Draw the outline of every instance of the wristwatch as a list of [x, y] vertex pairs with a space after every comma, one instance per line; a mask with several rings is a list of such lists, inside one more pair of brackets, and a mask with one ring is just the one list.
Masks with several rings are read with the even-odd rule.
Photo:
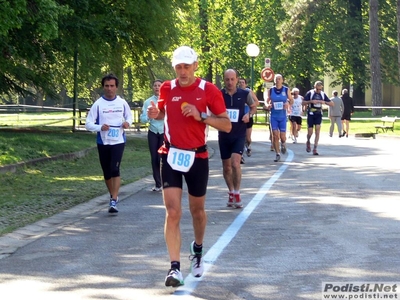
[[208, 118], [208, 114], [205, 112], [201, 112], [200, 116], [201, 118], [201, 122], [203, 122]]
[[253, 116], [253, 114], [249, 113], [249, 118], [252, 118]]

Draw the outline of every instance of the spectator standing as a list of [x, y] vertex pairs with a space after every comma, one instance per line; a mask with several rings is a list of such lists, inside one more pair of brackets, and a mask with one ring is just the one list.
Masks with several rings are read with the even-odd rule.
[[342, 124], [341, 120], [344, 108], [343, 102], [341, 98], [338, 97], [338, 93], [335, 89], [332, 93], [333, 97], [329, 99], [334, 103], [334, 106], [329, 106], [328, 109], [328, 117], [330, 118], [331, 126], [330, 124], [329, 136], [332, 137], [333, 135], [334, 127], [336, 123], [339, 135], [339, 138], [342, 137]]
[[[221, 90], [229, 117], [232, 124], [232, 130], [229, 132], [219, 131], [218, 138], [220, 153], [222, 161], [224, 178], [229, 191], [228, 192], [229, 196], [227, 204], [228, 207], [240, 208], [243, 207], [240, 195], [240, 187], [242, 174], [240, 163], [246, 138], [246, 134], [247, 124], [252, 116], [256, 111], [256, 105], [252, 96], [250, 90], [237, 88], [238, 78], [236, 70], [229, 69], [224, 72], [224, 83], [225, 87]], [[249, 106], [249, 111], [246, 113], [245, 105]]]
[[97, 132], [97, 147], [100, 161], [106, 186], [110, 195], [109, 208], [108, 213], [118, 213], [117, 205], [119, 190], [121, 182], [120, 175], [120, 166], [126, 142], [126, 137], [124, 129], [129, 128], [133, 120], [131, 110], [127, 102], [116, 94], [119, 82], [118, 78], [112, 74], [108, 74], [102, 78], [101, 83], [105, 94], [99, 98], [92, 106], [87, 116], [85, 126], [87, 130]]
[[353, 98], [349, 96], [348, 90], [343, 88], [342, 93], [342, 98], [341, 96], [344, 105], [344, 109], [343, 113], [342, 118], [343, 127], [345, 127], [345, 129], [343, 133], [343, 137], [345, 135], [347, 139], [349, 131], [349, 124], [351, 120], [351, 117], [354, 112], [354, 109]]
[[317, 150], [320, 134], [321, 125], [322, 121], [322, 104], [326, 104], [329, 106], [333, 106], [334, 104], [322, 90], [323, 89], [323, 85], [321, 81], [316, 81], [314, 85], [314, 89], [308, 91], [304, 97], [303, 104], [307, 106], [307, 122], [308, 130], [307, 134], [306, 151], [311, 153], [311, 145], [310, 140], [313, 134], [314, 128], [315, 126], [315, 135], [314, 142], [313, 155], [319, 155]]
[[222, 131], [229, 132], [231, 128], [231, 123], [227, 114], [221, 92], [216, 86], [194, 75], [198, 67], [197, 54], [193, 49], [187, 46], [181, 46], [173, 52], [172, 62], [177, 78], [163, 83], [160, 90], [160, 95], [157, 107], [153, 101], [148, 109], [148, 117], [152, 119], [164, 117], [165, 128], [164, 145], [160, 148], [161, 156], [161, 175], [163, 186], [163, 198], [166, 211], [164, 234], [171, 264], [170, 268], [165, 279], [165, 286], [177, 287], [184, 284], [180, 263], [181, 236], [180, 227], [180, 221], [182, 214], [182, 198], [183, 178], [185, 179], [188, 190], [189, 205], [194, 233], [194, 240], [190, 245], [191, 274], [195, 277], [201, 277], [204, 271], [203, 258], [203, 242], [207, 220], [205, 209], [205, 197], [207, 188], [209, 172], [209, 162], [206, 141], [208, 125]]
[[144, 102], [141, 113], [140, 118], [141, 123], [149, 123], [148, 136], [148, 143], [151, 159], [151, 163], [152, 167], [153, 177], [155, 184], [151, 189], [151, 191], [161, 191], [162, 187], [161, 177], [160, 172], [160, 155], [157, 150], [162, 146], [164, 139], [164, 119], [160, 116], [154, 119], [149, 119], [147, 114], [147, 110], [152, 101], [157, 105], [160, 89], [162, 82], [161, 80], [154, 80], [152, 87], [154, 94]]

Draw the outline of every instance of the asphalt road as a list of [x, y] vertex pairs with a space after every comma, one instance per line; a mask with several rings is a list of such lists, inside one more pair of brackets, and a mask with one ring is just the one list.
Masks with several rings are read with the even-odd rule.
[[177, 289], [164, 287], [164, 281], [169, 265], [163, 234], [164, 210], [161, 193], [148, 191], [153, 182], [150, 177], [122, 188], [118, 216], [107, 214], [107, 194], [58, 215], [23, 228], [0, 238], [0, 299], [80, 299], [84, 300], [103, 299], [123, 300], [140, 299], [321, 299], [322, 282], [400, 282], [400, 216], [399, 201], [400, 163], [398, 157], [399, 139], [382, 137], [359, 139], [321, 136], [318, 157], [305, 152], [305, 132], [301, 133], [298, 144], [288, 143], [288, 152], [278, 164], [273, 161], [275, 154], [269, 150], [268, 132], [258, 131], [253, 133], [253, 154], [242, 167], [242, 200], [245, 205], [243, 209], [226, 208], [227, 189], [224, 183], [215, 132], [211, 131], [209, 145], [215, 150], [210, 162], [210, 176], [207, 200], [208, 223], [204, 247], [205, 251], [206, 271], [202, 278], [196, 279], [189, 275], [189, 245], [193, 238], [192, 225], [185, 191], [183, 201], [181, 269], [185, 278], [185, 285]]

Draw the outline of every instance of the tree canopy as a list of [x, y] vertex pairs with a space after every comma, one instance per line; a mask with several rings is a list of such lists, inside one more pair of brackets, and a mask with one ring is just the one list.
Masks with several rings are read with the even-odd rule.
[[[78, 96], [89, 102], [94, 100], [98, 91], [100, 79], [106, 72], [112, 72], [121, 78], [122, 91], [129, 100], [142, 99], [149, 94], [151, 81], [157, 78], [168, 79], [174, 76], [170, 61], [172, 50], [182, 44], [191, 46], [199, 53], [200, 61], [198, 75], [219, 84], [224, 69], [235, 68], [243, 78], [250, 78], [250, 60], [245, 51], [247, 44], [254, 43], [260, 47], [260, 54], [255, 60], [256, 87], [261, 90], [263, 81], [257, 76], [263, 67], [265, 58], [271, 58], [273, 69], [277, 72], [283, 74], [287, 81], [305, 91], [311, 87], [312, 83], [327, 74], [335, 79], [332, 84], [346, 86], [353, 85], [356, 98], [362, 99], [366, 88], [371, 84], [369, 0], [321, 0], [317, 1], [301, 0], [200, 0], [194, 1], [172, 0], [10, 0], [1, 2], [0, 11], [3, 17], [0, 21], [0, 95], [20, 94], [44, 95], [54, 98], [64, 90], [71, 97], [74, 86], [73, 82], [74, 62], [78, 65]], [[387, 0], [379, 3], [378, 26], [381, 75], [383, 82], [399, 85], [396, 3]]]

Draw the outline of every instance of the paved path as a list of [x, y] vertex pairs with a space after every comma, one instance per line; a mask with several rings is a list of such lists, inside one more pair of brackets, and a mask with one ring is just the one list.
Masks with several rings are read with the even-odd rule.
[[289, 151], [280, 163], [273, 163], [274, 153], [269, 151], [268, 134], [264, 131], [254, 132], [253, 154], [243, 166], [242, 195], [245, 206], [241, 211], [225, 207], [227, 192], [223, 179], [215, 132], [211, 131], [209, 145], [216, 150], [210, 162], [210, 176], [207, 200], [208, 224], [205, 243], [206, 272], [200, 280], [189, 277], [189, 245], [193, 238], [192, 227], [185, 193], [183, 202], [184, 210], [181, 228], [183, 233], [182, 250], [182, 270], [185, 277], [185, 286], [175, 289], [164, 287], [164, 280], [169, 264], [163, 236], [164, 209], [160, 193], [147, 191], [153, 184], [149, 177], [122, 188], [119, 215], [108, 215], [107, 210], [107, 194], [55, 216], [20, 229], [0, 239], [0, 299], [112, 299], [116, 300], [145, 299], [321, 299], [321, 282], [394, 282], [400, 279], [400, 259], [398, 247], [400, 243], [400, 220], [399, 197], [400, 165], [398, 158], [399, 140], [379, 137], [375, 139], [333, 138], [323, 135], [319, 147], [320, 157], [305, 152], [304, 131], [297, 144], [289, 144]]

